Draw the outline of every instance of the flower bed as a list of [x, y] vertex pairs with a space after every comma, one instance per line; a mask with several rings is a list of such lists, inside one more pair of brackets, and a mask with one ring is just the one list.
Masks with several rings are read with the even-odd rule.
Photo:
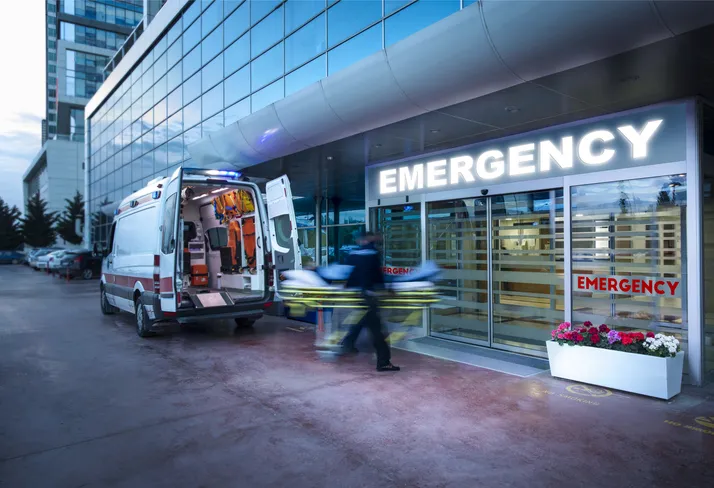
[[671, 398], [680, 392], [684, 354], [680, 349], [678, 340], [671, 336], [649, 332], [623, 332], [611, 330], [606, 324], [595, 328], [591, 323], [587, 322], [580, 327], [574, 329], [569, 322], [561, 324], [552, 333], [552, 340], [546, 342], [552, 376], [665, 399]]
[[561, 345], [577, 345], [595, 347], [631, 353], [644, 354], [660, 357], [675, 357], [680, 349], [679, 342], [675, 337], [662, 334], [655, 334], [650, 331], [645, 333], [639, 332], [623, 332], [612, 330], [605, 323], [596, 328], [591, 322], [587, 321], [580, 327], [574, 330], [569, 322], [560, 323], [557, 329], [551, 332], [552, 340]]

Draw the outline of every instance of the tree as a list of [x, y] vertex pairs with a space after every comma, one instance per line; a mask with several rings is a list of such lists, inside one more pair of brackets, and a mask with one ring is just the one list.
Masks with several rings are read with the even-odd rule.
[[84, 202], [81, 194], [77, 191], [73, 199], [65, 199], [66, 203], [66, 207], [62, 214], [59, 218], [56, 225], [56, 230], [59, 236], [65, 241], [75, 245], [81, 244], [83, 240], [83, 235], [75, 233], [75, 222], [79, 219], [81, 224], [80, 229], [84, 228]]
[[47, 203], [40, 198], [39, 192], [28, 200], [27, 209], [27, 215], [21, 221], [21, 232], [26, 244], [32, 247], [47, 247], [54, 244], [56, 237], [56, 232], [54, 228], [54, 224], [56, 220], [56, 213], [47, 211]]
[[21, 246], [23, 241], [19, 223], [20, 219], [20, 211], [16, 206], [10, 207], [0, 197], [0, 250], [14, 250]]
[[113, 217], [106, 214], [100, 210], [111, 202], [105, 198], [99, 205], [97, 210], [92, 214], [91, 218], [92, 234], [93, 232], [92, 242], [99, 243], [106, 245], [108, 238], [108, 225], [113, 221]]

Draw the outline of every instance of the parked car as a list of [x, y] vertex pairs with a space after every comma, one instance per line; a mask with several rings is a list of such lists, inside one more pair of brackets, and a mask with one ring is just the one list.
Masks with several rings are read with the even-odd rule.
[[59, 270], [60, 263], [67, 251], [63, 250], [59, 250], [49, 254], [48, 265], [49, 271], [53, 274]]
[[[40, 264], [40, 259], [52, 252], [56, 250], [55, 248], [43, 248], [35, 251], [29, 263], [30, 267], [36, 270], [41, 269]], [[44, 269], [44, 262], [41, 268]]]
[[92, 251], [84, 249], [68, 250], [61, 259], [58, 272], [63, 276], [69, 275], [70, 279], [81, 278], [85, 280], [89, 280], [93, 278], [101, 275], [101, 271], [102, 257], [94, 255]]
[[17, 251], [0, 251], [0, 264], [17, 264], [21, 263], [24, 259], [24, 253]]
[[62, 250], [49, 250], [46, 254], [40, 255], [37, 259], [36, 269], [43, 271], [47, 271], [49, 266], [50, 259], [54, 257], [58, 253]]

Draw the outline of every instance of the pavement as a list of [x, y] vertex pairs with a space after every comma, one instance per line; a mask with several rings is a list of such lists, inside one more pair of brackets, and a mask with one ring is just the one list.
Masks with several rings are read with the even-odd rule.
[[225, 322], [146, 339], [137, 337], [132, 315], [101, 316], [97, 281], [67, 283], [21, 266], [0, 266], [0, 487], [342, 487], [450, 487], [711, 487], [714, 474], [714, 389], [685, 387], [681, 395], [668, 402], [553, 379], [546, 373], [524, 379], [481, 368], [436, 359], [404, 351], [394, 351], [394, 362], [404, 367], [400, 373], [375, 373], [371, 354], [364, 353], [334, 362], [323, 362], [315, 355], [312, 330], [299, 323], [277, 318], [263, 318], [252, 330], [233, 335]]

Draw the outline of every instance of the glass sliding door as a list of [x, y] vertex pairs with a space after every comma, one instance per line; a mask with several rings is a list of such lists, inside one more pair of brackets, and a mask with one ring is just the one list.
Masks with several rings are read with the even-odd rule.
[[383, 235], [382, 251], [386, 274], [402, 274], [419, 266], [422, 260], [421, 251], [421, 207], [420, 203], [416, 203], [376, 208], [374, 214], [375, 229]]
[[430, 310], [431, 334], [438, 336], [445, 336], [459, 340], [464, 339], [489, 346], [489, 327], [488, 314], [489, 306], [488, 283], [488, 231], [487, 198], [470, 198], [428, 203], [426, 212], [428, 235], [428, 259], [434, 261], [443, 271], [441, 284], [442, 300]]
[[492, 343], [495, 347], [525, 349], [538, 353], [545, 351], [545, 341], [550, 339], [550, 332], [554, 326], [563, 321], [565, 308], [564, 296], [563, 191], [559, 189], [514, 194], [491, 196], [491, 203], [493, 324]]

